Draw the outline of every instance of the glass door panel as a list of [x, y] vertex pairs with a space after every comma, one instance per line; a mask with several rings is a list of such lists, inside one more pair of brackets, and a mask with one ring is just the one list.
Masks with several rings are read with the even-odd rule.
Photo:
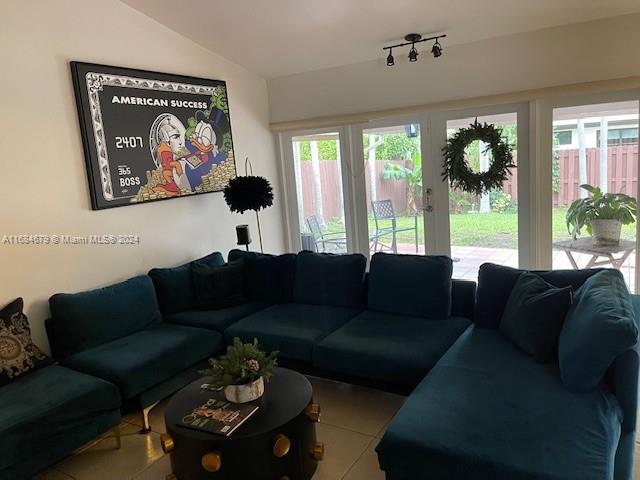
[[560, 269], [606, 267], [619, 269], [623, 274], [631, 291], [636, 291], [635, 268], [636, 222], [621, 226], [619, 244], [598, 246], [589, 227], [583, 227], [574, 235], [574, 227], [567, 224], [567, 214], [572, 203], [591, 194], [580, 186], [586, 184], [599, 188], [602, 193], [625, 194], [637, 199], [638, 181], [638, 115], [640, 102], [636, 101], [618, 102], [555, 108], [553, 112], [552, 200], [553, 269]]
[[302, 248], [320, 252], [343, 253], [347, 252], [347, 237], [345, 225], [345, 216], [339, 136], [337, 132], [292, 137], [292, 142], [297, 204]]
[[423, 180], [420, 127], [418, 123], [363, 129], [362, 137], [365, 169], [366, 197], [369, 249], [371, 255], [377, 252], [386, 252], [406, 254], [425, 254], [423, 207]]
[[[517, 168], [513, 168], [502, 186], [480, 196], [469, 194], [456, 189], [449, 185], [449, 215], [451, 254], [454, 268], [452, 277], [460, 279], [477, 280], [478, 269], [482, 263], [488, 262], [515, 267], [519, 265], [518, 244], [518, 193]], [[517, 166], [517, 136], [518, 114], [512, 113], [478, 116], [477, 122], [493, 124], [502, 129], [502, 137], [512, 145], [514, 162]], [[467, 148], [465, 155], [469, 167], [476, 172], [486, 171], [490, 166], [492, 159], [491, 151], [482, 142], [476, 141]], [[451, 119], [446, 122], [447, 137], [454, 135], [459, 129], [467, 127], [476, 120], [476, 116], [467, 118]]]

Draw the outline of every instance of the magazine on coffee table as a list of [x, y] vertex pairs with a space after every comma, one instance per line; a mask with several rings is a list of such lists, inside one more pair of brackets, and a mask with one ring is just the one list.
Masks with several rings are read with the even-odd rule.
[[205, 403], [194, 408], [191, 412], [187, 412], [178, 424], [184, 427], [189, 428], [225, 436], [229, 436], [234, 431], [258, 410], [258, 406], [250, 404], [238, 404], [223, 400], [213, 398], [209, 398]]

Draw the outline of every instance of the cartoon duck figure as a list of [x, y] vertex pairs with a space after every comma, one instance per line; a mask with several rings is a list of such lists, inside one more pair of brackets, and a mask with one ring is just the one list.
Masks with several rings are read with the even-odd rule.
[[186, 174], [190, 184], [194, 188], [202, 183], [202, 176], [208, 174], [214, 164], [222, 163], [227, 157], [224, 153], [219, 151], [219, 145], [222, 140], [224, 133], [229, 131], [228, 122], [225, 113], [221, 110], [214, 108], [210, 111], [208, 116], [202, 111], [197, 111], [195, 116], [197, 123], [193, 132], [187, 141], [186, 146], [189, 151], [199, 159], [199, 163], [195, 166], [190, 162], [190, 168], [186, 168]]

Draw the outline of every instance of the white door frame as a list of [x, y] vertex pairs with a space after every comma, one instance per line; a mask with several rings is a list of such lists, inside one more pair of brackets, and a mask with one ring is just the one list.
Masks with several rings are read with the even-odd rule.
[[[553, 253], [552, 242], [552, 191], [553, 109], [576, 106], [629, 101], [640, 101], [640, 88], [632, 90], [589, 94], [581, 94], [536, 101], [536, 109], [535, 116], [541, 128], [537, 133], [536, 137], [538, 188], [538, 218], [539, 232], [536, 240], [539, 252], [539, 268], [551, 269]], [[640, 256], [636, 247], [635, 283], [636, 293], [640, 288]], [[636, 221], [636, 245], [637, 247], [640, 239], [640, 222]], [[640, 203], [640, 189], [639, 187], [636, 200]]]
[[430, 131], [431, 157], [434, 161], [430, 162], [436, 170], [431, 173], [432, 178], [437, 178], [442, 180], [434, 183], [433, 197], [436, 240], [435, 244], [437, 249], [435, 253], [451, 256], [449, 208], [449, 182], [442, 179], [443, 161], [442, 148], [446, 143], [447, 134], [446, 129], [446, 122], [450, 120], [478, 117], [498, 114], [517, 113], [517, 121], [518, 154], [517, 158], [518, 178], [518, 245], [519, 267], [524, 268], [532, 268], [535, 263], [535, 259], [531, 244], [531, 239], [533, 217], [531, 213], [531, 182], [532, 174], [531, 169], [529, 141], [529, 102], [518, 102], [520, 103], [503, 104], [433, 112], [430, 119], [431, 127]]
[[348, 127], [340, 126], [296, 131], [284, 132], [277, 135], [277, 142], [279, 151], [281, 181], [283, 186], [282, 190], [284, 220], [286, 247], [288, 252], [297, 252], [301, 250], [301, 235], [302, 229], [299, 221], [297, 191], [292, 144], [293, 138], [301, 136], [329, 133], [337, 133], [339, 138], [340, 156], [340, 166], [342, 173], [342, 186], [344, 197], [345, 228], [347, 239], [347, 251], [351, 252], [355, 251], [354, 224], [351, 205], [353, 200], [349, 171], [349, 161], [351, 154]]

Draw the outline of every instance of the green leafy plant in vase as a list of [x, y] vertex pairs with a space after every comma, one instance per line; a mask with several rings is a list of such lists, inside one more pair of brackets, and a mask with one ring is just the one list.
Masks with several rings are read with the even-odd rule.
[[566, 216], [566, 222], [568, 230], [574, 240], [580, 233], [582, 228], [586, 228], [587, 232], [593, 237], [593, 245], [598, 246], [615, 246], [619, 244], [621, 230], [620, 226], [635, 223], [637, 212], [637, 203], [634, 198], [622, 193], [602, 193], [601, 189], [588, 184], [584, 184], [580, 187], [590, 193], [590, 197], [577, 199], [569, 207]]
[[277, 356], [279, 352], [272, 352], [268, 354], [260, 350], [257, 339], [250, 343], [243, 343], [237, 336], [231, 345], [227, 347], [226, 353], [217, 358], [209, 358], [209, 367], [200, 371], [203, 376], [207, 377], [209, 384], [208, 388], [217, 390], [224, 389], [226, 400], [237, 403], [244, 403], [255, 400], [264, 394], [264, 383], [272, 376], [277, 365]]

